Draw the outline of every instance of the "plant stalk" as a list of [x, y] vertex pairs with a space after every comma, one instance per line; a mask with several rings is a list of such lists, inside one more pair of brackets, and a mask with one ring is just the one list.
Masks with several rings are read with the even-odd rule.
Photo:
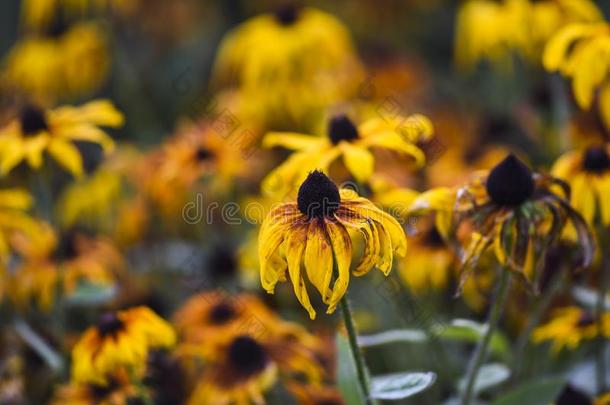
[[487, 329], [483, 338], [478, 344], [469, 364], [466, 380], [466, 384], [462, 401], [463, 405], [469, 405], [472, 403], [475, 383], [479, 370], [483, 363], [486, 357], [490, 341], [497, 327], [507, 299], [510, 283], [511, 273], [506, 269], [500, 269], [501, 275], [497, 293], [490, 311]]

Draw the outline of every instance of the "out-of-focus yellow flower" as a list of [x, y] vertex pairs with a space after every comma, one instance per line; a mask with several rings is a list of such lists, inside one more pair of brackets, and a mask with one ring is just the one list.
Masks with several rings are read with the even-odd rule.
[[[316, 360], [309, 351], [304, 349], [298, 340], [290, 339], [278, 340], [274, 334], [266, 334], [259, 336], [245, 333], [229, 340], [221, 349], [216, 351], [216, 357], [209, 362], [206, 370], [196, 386], [189, 400], [188, 404], [211, 404], [218, 405], [264, 403], [264, 394], [281, 378], [288, 381], [298, 378], [302, 379], [304, 370], [317, 370]], [[312, 384], [320, 384], [319, 371], [312, 376], [305, 375]]]
[[485, 60], [497, 64], [505, 70], [509, 70], [511, 65], [511, 57], [514, 52], [528, 53], [531, 46], [528, 36], [527, 12], [529, 5], [528, 0], [504, 0], [499, 2], [490, 0], [468, 0], [461, 5], [457, 15], [455, 39], [455, 59], [458, 66], [464, 69], [471, 69], [480, 62]]
[[287, 6], [280, 9], [274, 14], [265, 14], [250, 19], [228, 34], [221, 44], [214, 69], [214, 81], [219, 85], [227, 84], [237, 88], [247, 116], [262, 116], [262, 121], [272, 125], [284, 122], [301, 123], [313, 115], [321, 113], [325, 107], [354, 96], [363, 76], [363, 70], [357, 57], [348, 30], [333, 15], [311, 8]]
[[186, 353], [193, 352], [202, 357], [208, 359], [213, 356], [219, 345], [225, 343], [232, 338], [245, 332], [254, 333], [272, 333], [273, 329], [279, 327], [279, 320], [272, 312], [267, 309], [259, 299], [254, 296], [246, 294], [231, 297], [221, 292], [203, 293], [190, 298], [178, 311], [174, 317], [174, 323], [181, 342], [181, 352]]
[[[589, 341], [601, 335], [596, 321], [592, 314], [578, 307], [571, 306], [555, 310], [551, 318], [547, 323], [542, 325], [535, 329], [532, 335], [532, 342], [539, 343], [545, 341], [552, 341], [552, 350], [557, 353], [564, 348], [574, 350], [584, 341]], [[610, 337], [610, 313], [605, 313], [602, 318], [602, 330], [601, 334], [606, 338]]]
[[552, 169], [552, 174], [568, 183], [571, 188], [571, 204], [584, 218], [591, 226], [597, 214], [604, 225], [610, 225], [610, 146], [606, 145], [590, 146], [586, 150], [568, 152], [558, 159]]
[[57, 237], [52, 228], [47, 224], [40, 224], [35, 232], [18, 233], [13, 236], [11, 243], [17, 253], [23, 257], [22, 261], [14, 271], [9, 281], [10, 285], [8, 292], [11, 299], [17, 307], [22, 308], [34, 301], [43, 311], [49, 311], [55, 299], [59, 273], [57, 264], [52, 256], [57, 245]]
[[294, 192], [311, 170], [318, 169], [327, 172], [334, 161], [341, 157], [345, 166], [358, 182], [367, 182], [374, 172], [375, 160], [370, 150], [376, 148], [397, 152], [412, 158], [420, 167], [425, 160], [424, 152], [415, 144], [430, 138], [434, 130], [429, 119], [421, 115], [413, 115], [405, 119], [398, 118], [390, 120], [379, 118], [373, 118], [356, 127], [346, 115], [337, 115], [329, 120], [327, 136], [313, 136], [290, 133], [269, 133], [264, 138], [263, 145], [267, 147], [279, 146], [296, 151], [283, 163], [267, 175], [262, 184], [263, 191], [271, 195], [286, 195]]
[[146, 368], [147, 355], [151, 349], [172, 347], [175, 343], [176, 336], [171, 326], [147, 307], [136, 307], [114, 313], [107, 313], [102, 315], [97, 325], [87, 329], [72, 350], [72, 378], [74, 382], [79, 383], [107, 384], [109, 375], [124, 370], [138, 378], [142, 378]]
[[133, 401], [141, 399], [142, 391], [142, 387], [138, 387], [130, 381], [129, 375], [123, 369], [118, 372], [114, 373], [108, 377], [106, 384], [99, 384], [89, 383], [81, 384], [73, 382], [59, 387], [56, 391], [50, 404], [57, 405], [63, 405], [67, 404], [74, 405], [127, 405]]
[[[296, 297], [313, 320], [317, 314], [310, 302], [304, 276], [301, 271], [301, 261], [303, 261], [307, 277], [320, 293], [324, 303], [328, 305], [327, 313], [332, 313], [348, 288], [352, 255], [352, 241], [348, 231], [360, 231], [365, 241], [365, 249], [358, 265], [351, 272], [356, 276], [363, 276], [376, 266], [386, 275], [391, 271], [394, 253], [400, 256], [406, 255], [406, 238], [402, 228], [395, 218], [378, 208], [370, 201], [357, 195], [353, 190], [340, 189], [321, 171], [313, 171], [300, 186], [297, 201], [281, 204], [272, 210], [263, 223], [259, 232], [259, 250], [261, 282], [266, 292], [273, 293], [277, 282], [286, 280], [286, 270], [288, 270]], [[333, 278], [333, 267], [336, 262], [337, 274]], [[280, 254], [282, 245], [285, 259]]]
[[35, 229], [37, 222], [26, 213], [32, 207], [32, 197], [26, 190], [15, 188], [13, 189], [4, 189], [0, 190], [0, 260], [4, 265], [10, 250], [9, 239], [13, 231], [29, 231]]
[[572, 88], [576, 102], [583, 110], [588, 110], [592, 107], [595, 96], [599, 93], [599, 111], [606, 127], [610, 129], [610, 87], [608, 83], [608, 71], [610, 67], [607, 56], [607, 49], [610, 43], [610, 27], [606, 22], [586, 23], [574, 23], [563, 28], [552, 37], [545, 48], [543, 62], [546, 69], [550, 71], [559, 71], [565, 76], [572, 79]]
[[29, 36], [17, 43], [7, 56], [5, 76], [7, 86], [14, 87], [38, 102], [45, 103], [51, 103], [64, 99], [70, 99], [89, 94], [100, 88], [107, 76], [110, 65], [110, 56], [107, 46], [107, 40], [104, 33], [98, 25], [91, 23], [78, 23], [57, 36]]
[[478, 173], [470, 182], [449, 194], [446, 188], [430, 190], [420, 196], [413, 204], [413, 212], [437, 211], [443, 212], [448, 221], [442, 221], [438, 229], [444, 234], [448, 222], [451, 235], [455, 238], [461, 226], [470, 226], [471, 234], [468, 242], [463, 243], [466, 248], [461, 256], [462, 266], [459, 291], [463, 288], [464, 283], [475, 269], [483, 253], [491, 247], [499, 263], [519, 277], [527, 286], [536, 288], [540, 274], [532, 274], [536, 264], [533, 259], [533, 243], [539, 243], [543, 251], [556, 242], [567, 224], [572, 224], [578, 235], [578, 243], [583, 253], [581, 266], [588, 267], [593, 259], [594, 244], [592, 236], [585, 221], [569, 204], [565, 198], [568, 194], [566, 190], [554, 190], [563, 183], [557, 179], [532, 172], [527, 165], [511, 154], [487, 173]]
[[58, 163], [75, 176], [79, 178], [83, 173], [83, 163], [80, 153], [74, 144], [75, 140], [95, 143], [101, 146], [104, 152], [111, 151], [114, 147], [114, 141], [102, 130], [97, 126], [118, 127], [123, 123], [123, 115], [108, 100], [99, 100], [87, 103], [79, 107], [65, 106], [50, 110], [46, 110], [34, 105], [27, 105], [21, 111], [10, 123], [0, 130], [0, 172], [5, 175], [24, 160], [34, 169], [40, 168], [43, 162], [43, 152], [48, 152]]
[[22, 3], [22, 19], [26, 28], [38, 31], [46, 29], [58, 18], [62, 15], [72, 16], [83, 16], [90, 11], [102, 11], [106, 10], [131, 11], [139, 0], [24, 0]]
[[594, 22], [602, 20], [602, 15], [594, 3], [588, 0], [545, 0], [541, 1], [521, 0], [504, 0], [500, 1], [482, 0], [468, 0], [462, 5], [457, 16], [455, 54], [457, 65], [468, 70], [484, 60], [500, 65], [505, 71], [510, 69], [512, 55], [518, 55], [537, 62], [544, 46], [549, 38], [561, 28], [573, 22]]

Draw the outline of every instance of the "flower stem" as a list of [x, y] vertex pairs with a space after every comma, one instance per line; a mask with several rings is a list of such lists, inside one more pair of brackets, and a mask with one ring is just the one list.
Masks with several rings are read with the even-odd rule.
[[466, 380], [466, 384], [463, 396], [463, 405], [470, 405], [473, 399], [474, 387], [478, 372], [485, 359], [490, 341], [497, 327], [507, 299], [510, 282], [510, 272], [506, 269], [500, 269], [501, 274], [497, 294], [491, 308], [486, 332], [482, 340], [480, 340], [477, 346], [469, 364]]
[[[598, 294], [596, 306], [596, 321], [598, 328], [598, 341], [596, 345], [596, 373], [598, 393], [603, 395], [607, 390], [606, 382], [607, 380], [607, 372], [605, 352], [606, 346], [606, 340], [604, 336], [604, 322], [605, 304], [607, 292], [610, 261], [604, 248], [603, 253], [602, 263], [599, 269], [599, 281]], [[600, 246], [606, 246], [610, 239], [608, 236], [609, 231], [602, 226], [599, 226], [599, 242]]]
[[357, 334], [354, 321], [351, 312], [349, 304], [345, 294], [342, 298], [340, 302], [344, 322], [348, 335], [348, 339], [353, 357], [355, 362], [359, 384], [368, 404], [372, 404], [370, 397], [370, 376], [363, 356], [357, 342]]

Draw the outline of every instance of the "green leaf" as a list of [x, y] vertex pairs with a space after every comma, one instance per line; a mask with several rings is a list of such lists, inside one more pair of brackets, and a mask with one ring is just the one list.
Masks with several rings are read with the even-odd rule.
[[406, 372], [374, 377], [371, 384], [371, 396], [374, 399], [389, 400], [398, 400], [410, 397], [430, 387], [436, 379], [436, 374], [432, 372]]
[[528, 383], [522, 385], [505, 395], [504, 395], [493, 402], [492, 405], [514, 405], [537, 404], [551, 404], [558, 396], [566, 383], [566, 377], [555, 377], [551, 378], [544, 378]]
[[[484, 365], [480, 368], [476, 378], [473, 390], [475, 394], [486, 390], [500, 384], [505, 381], [510, 377], [511, 373], [508, 367], [499, 363], [490, 363]], [[459, 391], [463, 392], [465, 388], [466, 382], [463, 377], [458, 384]]]
[[[470, 320], [464, 319], [453, 319], [449, 325], [437, 325], [434, 332], [438, 338], [442, 339], [460, 341], [472, 343], [478, 342], [483, 336], [486, 331], [487, 325]], [[504, 335], [498, 331], [493, 334], [490, 343], [490, 349], [495, 355], [504, 356], [508, 353], [509, 347], [508, 341]]]
[[347, 338], [340, 334], [336, 334], [336, 344], [338, 356], [337, 367], [337, 384], [339, 389], [346, 404], [351, 405], [362, 405], [366, 404], [365, 398], [358, 381], [357, 369], [349, 342]]
[[358, 343], [360, 347], [370, 347], [399, 342], [418, 343], [422, 343], [428, 340], [426, 333], [422, 330], [412, 329], [401, 329], [399, 330], [391, 330], [372, 335], [362, 336], [358, 337]]

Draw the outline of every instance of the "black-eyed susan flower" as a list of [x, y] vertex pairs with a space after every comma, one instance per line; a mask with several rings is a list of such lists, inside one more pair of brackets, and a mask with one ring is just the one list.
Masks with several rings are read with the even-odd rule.
[[32, 99], [42, 103], [53, 103], [59, 100], [72, 99], [90, 94], [99, 89], [106, 79], [110, 68], [110, 54], [108, 48], [106, 35], [100, 27], [93, 23], [78, 23], [70, 27], [66, 27], [49, 35], [29, 35], [15, 45], [6, 57], [5, 80], [4, 84], [25, 94]]
[[78, 383], [72, 382], [58, 387], [50, 404], [59, 405], [63, 404], [86, 405], [127, 405], [132, 402], [140, 400], [142, 395], [141, 388], [132, 382], [128, 374], [125, 370], [120, 370], [108, 376], [106, 383], [102, 384], [90, 383]]
[[510, 69], [511, 55], [515, 53], [528, 53], [531, 46], [528, 42], [528, 36], [527, 13], [529, 4], [527, 0], [505, 0], [501, 1], [481, 0], [470, 0], [462, 3], [457, 16], [455, 32], [455, 59], [458, 66], [464, 69], [471, 69], [482, 61], [488, 61], [499, 65], [506, 70]]
[[272, 14], [264, 14], [248, 20], [229, 33], [221, 43], [214, 68], [214, 81], [220, 85], [227, 84], [237, 88], [247, 116], [257, 116], [270, 123], [303, 121], [311, 114], [319, 113], [326, 107], [339, 101], [345, 100], [356, 94], [357, 88], [363, 77], [362, 68], [358, 59], [347, 28], [332, 15], [316, 9], [292, 6], [282, 7]]
[[259, 299], [254, 296], [246, 294], [231, 297], [219, 291], [213, 291], [192, 296], [177, 312], [174, 317], [174, 324], [180, 339], [182, 351], [186, 353], [195, 352], [203, 358], [208, 358], [212, 356], [219, 345], [236, 336], [245, 332], [256, 333], [271, 333], [271, 330], [278, 326], [280, 321]]
[[71, 17], [85, 16], [90, 12], [95, 12], [111, 10], [120, 11], [129, 11], [137, 4], [138, 0], [87, 0], [83, 1], [61, 0], [26, 0], [22, 2], [21, 14], [23, 22], [26, 28], [37, 31], [48, 29], [59, 16], [65, 15]]
[[151, 349], [172, 347], [176, 339], [174, 329], [166, 322], [147, 307], [135, 307], [126, 310], [106, 313], [101, 316], [97, 324], [86, 330], [72, 350], [72, 378], [74, 382], [81, 383], [106, 384], [108, 375], [119, 370], [125, 370], [138, 378], [142, 377], [145, 372], [147, 357]]
[[18, 116], [0, 130], [0, 172], [4, 174], [8, 173], [20, 163], [26, 161], [31, 168], [38, 169], [43, 163], [43, 152], [47, 152], [64, 168], [77, 177], [83, 175], [83, 164], [81, 155], [74, 142], [79, 141], [97, 143], [106, 152], [113, 149], [114, 143], [110, 136], [97, 126], [117, 127], [123, 124], [123, 116], [108, 100], [100, 100], [87, 103], [79, 107], [65, 106], [50, 110], [46, 110], [34, 105], [27, 105], [23, 107]]
[[[286, 280], [286, 270], [288, 270], [296, 297], [313, 320], [316, 314], [310, 302], [305, 280], [309, 280], [321, 294], [323, 302], [328, 305], [327, 313], [332, 313], [348, 288], [352, 256], [352, 242], [348, 231], [359, 231], [365, 239], [365, 250], [358, 265], [351, 271], [355, 276], [365, 275], [376, 265], [386, 276], [392, 269], [393, 255], [404, 256], [406, 252], [406, 239], [402, 227], [393, 217], [378, 208], [368, 200], [359, 196], [352, 190], [338, 188], [326, 175], [319, 171], [312, 171], [299, 188], [297, 201], [281, 204], [273, 209], [262, 224], [259, 234], [260, 275], [263, 288], [272, 294], [277, 283]], [[303, 259], [306, 276], [302, 273], [301, 264]], [[332, 273], [335, 263], [337, 270], [336, 278]], [[284, 258], [280, 253], [283, 245]]]
[[295, 151], [286, 161], [269, 173], [263, 181], [262, 188], [268, 194], [286, 194], [294, 191], [311, 170], [318, 169], [327, 172], [334, 161], [340, 158], [351, 175], [359, 182], [366, 182], [375, 171], [375, 159], [371, 150], [377, 148], [396, 152], [413, 159], [418, 166], [424, 165], [425, 157], [424, 153], [416, 144], [430, 139], [433, 133], [433, 128], [429, 119], [424, 116], [417, 114], [404, 118], [398, 117], [394, 119], [373, 118], [357, 126], [348, 116], [341, 114], [329, 119], [326, 136], [314, 136], [291, 133], [268, 133], [262, 142], [265, 147], [280, 146]]
[[545, 48], [543, 59], [544, 67], [550, 71], [558, 71], [563, 75], [572, 79], [572, 89], [577, 105], [584, 110], [590, 110], [597, 98], [600, 115], [606, 127], [610, 129], [610, 88], [608, 80], [608, 66], [606, 55], [606, 49], [610, 39], [610, 28], [606, 22], [595, 22], [591, 23], [576, 23], [568, 25], [557, 32], [548, 42]]
[[546, 323], [541, 325], [535, 329], [532, 335], [532, 342], [539, 343], [545, 341], [552, 341], [552, 351], [557, 352], [565, 348], [573, 350], [585, 341], [590, 341], [599, 336], [610, 337], [610, 313], [604, 313], [602, 317], [602, 329], [600, 334], [599, 326], [593, 314], [583, 309], [573, 306], [558, 309], [553, 312], [550, 320]]
[[593, 145], [584, 150], [568, 152], [558, 159], [552, 169], [552, 174], [568, 183], [571, 188], [571, 204], [583, 217], [592, 226], [597, 215], [604, 226], [610, 225], [610, 148], [606, 145]]
[[212, 360], [197, 384], [189, 400], [189, 404], [264, 404], [264, 395], [280, 378], [284, 381], [294, 381], [298, 378], [304, 378], [314, 384], [319, 384], [320, 380], [314, 381], [308, 380], [309, 376], [302, 376], [301, 372], [315, 366], [316, 360], [306, 351], [302, 351], [299, 342], [294, 340], [277, 340], [273, 334], [258, 336], [246, 333], [232, 338], [220, 349]]
[[[527, 285], [536, 287], [539, 276], [538, 265], [543, 263], [542, 258], [545, 250], [558, 240], [566, 224], [572, 224], [578, 233], [578, 243], [583, 253], [582, 266], [586, 267], [591, 263], [594, 244], [586, 223], [580, 214], [573, 209], [565, 198], [567, 193], [561, 181], [552, 177], [532, 172], [528, 166], [511, 154], [487, 173], [480, 173], [474, 177], [472, 181], [450, 193], [444, 188], [431, 190], [423, 194], [413, 203], [414, 211], [438, 208], [445, 213], [446, 223], [450, 223], [455, 235], [461, 226], [467, 226], [471, 233], [468, 242], [462, 241], [465, 249], [461, 256], [462, 270], [460, 285], [462, 285], [474, 269], [482, 255], [488, 248], [492, 248], [499, 263], [526, 281]], [[556, 190], [557, 185], [562, 191]]]

